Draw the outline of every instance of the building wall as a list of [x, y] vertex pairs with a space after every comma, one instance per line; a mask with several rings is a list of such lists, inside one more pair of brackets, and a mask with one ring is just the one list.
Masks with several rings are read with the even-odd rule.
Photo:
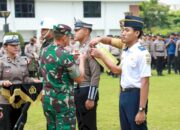
[[[21, 33], [26, 41], [28, 41], [32, 34], [33, 35], [39, 34], [40, 21], [45, 17], [50, 17], [54, 18], [60, 23], [66, 24], [72, 27], [73, 29], [74, 19], [74, 18], [84, 20], [82, 21], [88, 22], [93, 24], [93, 28], [94, 30], [92, 33], [92, 37], [94, 37], [100, 35], [107, 35], [113, 33], [114, 35], [118, 35], [120, 34], [119, 29], [119, 20], [123, 18], [124, 18], [124, 12], [128, 12], [129, 10], [129, 5], [137, 5], [137, 1], [138, 2], [142, 0], [133, 0], [125, 1], [121, 0], [105, 1], [107, 0], [102, 1], [101, 8], [101, 17], [99, 18], [84, 18], [83, 15], [83, 2], [81, 1], [76, 0], [72, 1], [52, 0], [36, 0], [35, 3], [35, 18], [15, 18], [14, 0], [8, 0], [8, 10], [12, 12], [8, 19], [9, 27], [11, 31], [17, 31]], [[2, 30], [2, 26], [0, 26], [0, 42], [3, 33]], [[0, 17], [0, 25], [4, 25], [4, 19]]]

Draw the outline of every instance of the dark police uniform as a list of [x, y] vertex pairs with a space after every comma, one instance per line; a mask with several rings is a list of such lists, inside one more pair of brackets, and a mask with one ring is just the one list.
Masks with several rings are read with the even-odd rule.
[[[121, 129], [124, 130], [147, 130], [147, 126], [146, 121], [139, 125], [136, 124], [135, 119], [136, 116], [139, 110], [140, 100], [141, 83], [141, 79], [145, 77], [150, 77], [151, 75], [151, 57], [148, 51], [138, 42], [137, 42], [129, 48], [124, 49], [124, 50], [121, 56], [121, 62], [120, 66], [122, 70], [121, 78], [120, 82], [121, 86], [120, 101], [119, 105], [120, 111], [120, 117]], [[142, 30], [143, 22], [141, 18], [133, 16], [126, 16], [124, 22], [124, 26], [126, 27], [130, 27], [134, 28], [138, 30]], [[147, 107], [144, 109], [147, 110]]]
[[[90, 56], [88, 53], [90, 38], [89, 36], [80, 46], [80, 52], [87, 53], [87, 58], [85, 62], [85, 80], [75, 88], [75, 97], [76, 113], [78, 124], [79, 130], [97, 130], [96, 119], [96, 113], [98, 98], [98, 88], [100, 77], [100, 66], [94, 58], [90, 57]], [[81, 21], [77, 21], [75, 24], [75, 29], [79, 29], [83, 27], [89, 28], [90, 29], [92, 28], [92, 24], [88, 24]], [[89, 110], [88, 111], [85, 107], [85, 103], [87, 100], [91, 100], [95, 101], [95, 105], [93, 109]]]

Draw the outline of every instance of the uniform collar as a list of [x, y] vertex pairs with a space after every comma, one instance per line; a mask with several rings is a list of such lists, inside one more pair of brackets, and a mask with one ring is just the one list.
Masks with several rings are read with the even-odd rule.
[[8, 62], [10, 63], [14, 63], [14, 64], [20, 61], [19, 56], [16, 56], [14, 60], [12, 59], [7, 55], [5, 56]]
[[90, 38], [91, 40], [90, 35], [81, 45], [80, 43], [80, 47], [83, 48], [88, 45], [86, 44], [89, 44]]
[[128, 49], [129, 52], [133, 52], [138, 46], [141, 46], [140, 42], [137, 42], [129, 48]]

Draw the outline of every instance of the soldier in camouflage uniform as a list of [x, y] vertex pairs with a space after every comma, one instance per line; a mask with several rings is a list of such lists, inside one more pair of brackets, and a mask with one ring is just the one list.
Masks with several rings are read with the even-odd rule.
[[75, 114], [75, 106], [74, 101], [73, 82], [75, 81], [79, 83], [83, 80], [84, 68], [84, 63], [85, 59], [84, 56], [80, 56], [80, 62], [79, 67], [75, 64], [73, 55], [69, 54], [64, 48], [64, 47], [69, 45], [71, 30], [69, 26], [61, 24], [54, 26], [54, 42], [42, 50], [42, 55], [40, 55], [40, 66], [43, 79], [44, 92], [42, 100], [44, 112], [47, 122], [47, 129], [50, 130], [75, 130], [75, 121], [76, 123]]
[[41, 21], [40, 25], [41, 24], [40, 26], [41, 30], [41, 37], [40, 38], [42, 46], [41, 45], [40, 54], [42, 50], [42, 49], [46, 47], [53, 42], [53, 25], [57, 24], [56, 20], [51, 18], [45, 18]]
[[[0, 59], [0, 90], [2, 86], [4, 87], [8, 87], [13, 84], [18, 84], [30, 82], [39, 82], [39, 80], [36, 80], [28, 77], [27, 60], [19, 56], [18, 57], [19, 49], [19, 39], [17, 35], [8, 35], [3, 37], [3, 44], [6, 51], [6, 54], [2, 57]], [[1, 90], [0, 93], [0, 111], [2, 112], [1, 115], [1, 117], [3, 112], [3, 117], [4, 118], [0, 119], [0, 130], [11, 130], [15, 127], [14, 126], [21, 114], [23, 105], [19, 108], [17, 109], [13, 108], [6, 98], [1, 94]], [[25, 113], [22, 121], [25, 125], [27, 117], [27, 113]]]

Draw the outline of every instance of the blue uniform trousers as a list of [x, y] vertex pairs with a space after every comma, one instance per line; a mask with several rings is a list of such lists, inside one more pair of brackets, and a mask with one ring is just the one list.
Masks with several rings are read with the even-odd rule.
[[[134, 90], [125, 91], [120, 93], [119, 107], [120, 115], [120, 120], [121, 130], [145, 130], [149, 129], [147, 128], [147, 124], [146, 120], [143, 124], [139, 125], [136, 125], [135, 121], [135, 117], [138, 112], [139, 108], [140, 91], [140, 89], [132, 89]], [[147, 106], [146, 108], [146, 113], [147, 111]]]

